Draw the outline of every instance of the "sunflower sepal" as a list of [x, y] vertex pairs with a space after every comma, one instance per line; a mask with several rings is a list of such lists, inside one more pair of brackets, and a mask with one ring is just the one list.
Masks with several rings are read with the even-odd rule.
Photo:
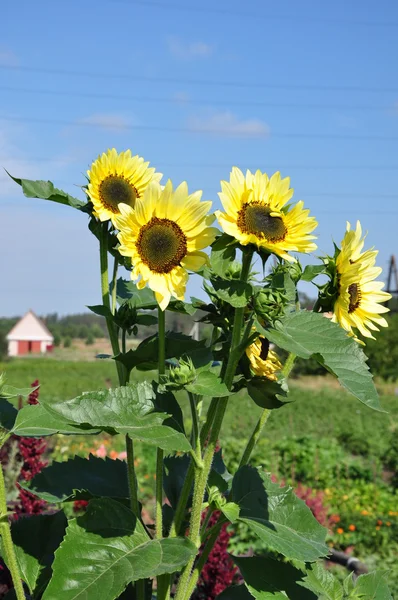
[[282, 376], [278, 381], [272, 381], [266, 377], [259, 376], [255, 376], [246, 382], [247, 392], [256, 405], [262, 408], [271, 410], [280, 408], [290, 403], [279, 399], [284, 398], [288, 396], [288, 388], [285, 380]]
[[300, 277], [301, 281], [309, 282], [313, 282], [314, 279], [320, 275], [325, 274], [327, 273], [327, 269], [325, 264], [321, 264], [323, 265], [307, 265], [302, 273]]
[[238, 242], [233, 237], [224, 233], [217, 238], [211, 247], [210, 263], [211, 271], [218, 276], [222, 278], [229, 278], [228, 275], [231, 264], [235, 261], [236, 254], [236, 250], [238, 246]]

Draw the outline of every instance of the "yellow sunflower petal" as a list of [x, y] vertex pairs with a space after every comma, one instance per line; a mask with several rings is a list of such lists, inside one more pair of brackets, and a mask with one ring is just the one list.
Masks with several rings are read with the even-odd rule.
[[148, 168], [149, 163], [145, 163], [140, 156], [131, 156], [130, 150], [118, 154], [115, 147], [97, 158], [87, 172], [88, 181], [86, 192], [93, 205], [93, 212], [100, 221], [113, 220], [119, 213], [119, 204], [122, 203], [134, 207], [137, 199], [142, 197], [146, 188], [152, 180], [160, 181], [161, 175], [152, 168]]

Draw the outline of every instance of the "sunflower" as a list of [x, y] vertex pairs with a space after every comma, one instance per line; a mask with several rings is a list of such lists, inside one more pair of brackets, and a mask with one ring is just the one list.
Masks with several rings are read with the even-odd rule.
[[149, 162], [144, 162], [143, 158], [137, 155], [131, 156], [131, 150], [119, 153], [113, 148], [100, 156], [92, 163], [91, 168], [87, 173], [89, 182], [86, 191], [94, 207], [94, 215], [101, 221], [112, 220], [119, 212], [118, 206], [120, 202], [134, 207], [137, 198], [141, 198], [150, 181], [160, 181], [162, 174], [156, 173], [154, 168], [148, 168]]
[[382, 273], [382, 268], [374, 266], [378, 252], [372, 249], [361, 253], [364, 245], [365, 237], [362, 237], [362, 230], [359, 220], [354, 231], [347, 222], [347, 230], [341, 244], [341, 248], [336, 260], [337, 284], [338, 294], [334, 305], [332, 321], [339, 323], [351, 335], [355, 335], [352, 328], [357, 328], [364, 337], [373, 338], [370, 330], [379, 331], [378, 326], [388, 327], [387, 321], [380, 315], [390, 310], [381, 304], [390, 299], [391, 295], [383, 291], [384, 282], [374, 280]]
[[244, 175], [240, 169], [233, 167], [229, 182], [225, 181], [221, 182], [222, 191], [219, 195], [225, 212], [217, 211], [217, 217], [221, 226], [226, 233], [234, 237], [243, 245], [254, 244], [291, 262], [296, 260], [287, 253], [294, 251], [307, 253], [316, 249], [316, 244], [311, 241], [316, 237], [309, 234], [318, 226], [315, 218], [309, 216], [309, 210], [304, 209], [304, 203], [300, 201], [292, 207], [287, 205], [293, 194], [289, 178], [282, 179], [279, 171], [270, 178], [259, 170], [254, 174], [249, 171]]
[[147, 285], [154, 291], [161, 309], [165, 310], [172, 296], [183, 301], [188, 277], [187, 270], [198, 271], [209, 259], [202, 250], [213, 242], [219, 230], [209, 226], [214, 220], [214, 216], [207, 216], [213, 202], [201, 202], [201, 191], [188, 194], [188, 185], [184, 182], [173, 191], [173, 184], [169, 180], [163, 189], [158, 182], [152, 183], [146, 190], [143, 197], [137, 197], [134, 209], [124, 203], [119, 205], [120, 214], [114, 216], [114, 224], [119, 231], [118, 236], [120, 242], [119, 253], [130, 258], [134, 266], [131, 276], [134, 281], [141, 277], [136, 286], [141, 289]]
[[255, 375], [264, 377], [275, 382], [277, 379], [276, 373], [282, 370], [282, 366], [276, 353], [269, 348], [269, 341], [261, 335], [246, 350], [246, 354], [250, 361], [251, 368]]

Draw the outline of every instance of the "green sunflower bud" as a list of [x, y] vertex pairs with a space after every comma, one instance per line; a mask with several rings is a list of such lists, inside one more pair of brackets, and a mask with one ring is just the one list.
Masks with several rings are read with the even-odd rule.
[[288, 299], [283, 290], [268, 288], [262, 288], [256, 295], [254, 301], [254, 309], [258, 317], [259, 317], [267, 322], [273, 322], [284, 314], [286, 305], [288, 304]]
[[116, 312], [115, 317], [115, 321], [118, 326], [122, 329], [130, 332], [137, 322], [137, 311], [135, 307], [131, 307], [128, 303], [125, 303], [120, 306]]
[[177, 389], [183, 387], [183, 386], [193, 382], [196, 378], [196, 371], [191, 359], [189, 358], [186, 360], [181, 359], [179, 362], [179, 366], [171, 369], [169, 375], [169, 382], [167, 383], [167, 387]]

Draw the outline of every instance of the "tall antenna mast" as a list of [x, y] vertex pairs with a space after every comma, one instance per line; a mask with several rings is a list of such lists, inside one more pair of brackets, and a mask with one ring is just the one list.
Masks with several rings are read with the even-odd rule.
[[389, 308], [391, 312], [398, 312], [398, 272], [396, 259], [394, 255], [391, 255], [389, 266], [388, 274], [386, 291], [391, 294], [392, 298], [386, 302], [387, 307]]

